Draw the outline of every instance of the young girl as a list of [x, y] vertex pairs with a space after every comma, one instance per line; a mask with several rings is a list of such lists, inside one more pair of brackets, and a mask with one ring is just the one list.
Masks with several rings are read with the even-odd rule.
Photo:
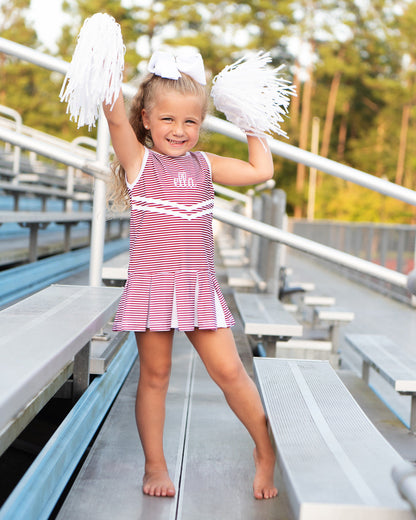
[[174, 496], [175, 489], [168, 472], [163, 450], [163, 435], [166, 397], [170, 375], [173, 334], [175, 329], [184, 331], [201, 358], [213, 380], [220, 386], [230, 407], [246, 427], [255, 444], [254, 459], [256, 469], [253, 487], [255, 499], [268, 499], [278, 495], [273, 480], [275, 459], [260, 398], [255, 385], [246, 372], [239, 357], [230, 327], [235, 323], [215, 278], [212, 226], [214, 195], [212, 182], [233, 185], [248, 185], [262, 182], [273, 177], [272, 156], [265, 140], [248, 136], [249, 162], [191, 150], [197, 145], [208, 102], [202, 60], [199, 54], [192, 66], [184, 65], [187, 74], [176, 69], [175, 58], [157, 52], [149, 63], [151, 72], [144, 80], [131, 106], [130, 119], [127, 118], [121, 91], [113, 107], [103, 105], [119, 164], [115, 170], [115, 200], [128, 201], [131, 208], [130, 255], [128, 278], [115, 320], [114, 329], [135, 331], [140, 359], [140, 373], [136, 404], [137, 425], [145, 456], [144, 493], [153, 496]]

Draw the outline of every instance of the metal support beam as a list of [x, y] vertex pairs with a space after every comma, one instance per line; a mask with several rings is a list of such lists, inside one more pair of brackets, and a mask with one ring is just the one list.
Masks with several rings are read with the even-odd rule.
[[[93, 213], [91, 245], [91, 258], [90, 265], [89, 282], [91, 286], [102, 286], [101, 275], [103, 260], [103, 254], [105, 238], [106, 200], [106, 182], [95, 177], [94, 186]], [[107, 123], [101, 108], [98, 124], [97, 139], [97, 149], [96, 153], [97, 165], [103, 168], [107, 167], [109, 155], [110, 137]]]
[[90, 368], [90, 353], [91, 343], [90, 341], [74, 356], [73, 375], [73, 399], [75, 403], [79, 399], [89, 386]]
[[29, 245], [29, 262], [34, 262], [37, 260], [38, 252], [38, 236], [39, 224], [37, 223], [33, 223], [29, 225], [30, 230]]

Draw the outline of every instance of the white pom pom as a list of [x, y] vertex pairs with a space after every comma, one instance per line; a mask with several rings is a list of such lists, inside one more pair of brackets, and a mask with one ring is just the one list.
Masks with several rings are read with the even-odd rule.
[[94, 126], [99, 114], [100, 107], [103, 102], [114, 105], [121, 88], [123, 75], [125, 49], [122, 38], [120, 27], [110, 15], [103, 13], [98, 13], [85, 20], [78, 37], [77, 43], [70, 66], [64, 80], [60, 95], [60, 101], [68, 101], [67, 110], [71, 120], [78, 121], [78, 128], [87, 124], [89, 129]]
[[284, 66], [283, 64], [277, 68], [272, 68], [267, 65], [271, 60], [270, 53], [260, 52], [251, 56], [245, 56], [231, 65], [226, 67], [214, 78], [211, 93], [216, 108], [225, 114], [226, 118], [248, 134], [258, 136], [263, 136], [267, 133], [275, 133], [287, 137], [287, 133], [280, 128], [280, 123], [284, 121], [283, 116], [287, 114], [291, 95], [296, 95], [295, 87], [282, 77], [277, 75]]

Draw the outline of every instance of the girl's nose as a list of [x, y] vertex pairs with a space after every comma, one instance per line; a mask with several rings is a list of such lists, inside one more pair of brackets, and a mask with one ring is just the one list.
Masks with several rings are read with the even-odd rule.
[[178, 136], [182, 136], [184, 134], [183, 127], [181, 124], [177, 123], [174, 128], [174, 135]]

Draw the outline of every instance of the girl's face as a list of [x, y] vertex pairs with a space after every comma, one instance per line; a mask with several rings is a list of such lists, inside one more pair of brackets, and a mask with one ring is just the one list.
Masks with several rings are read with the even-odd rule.
[[159, 153], [170, 156], [176, 157], [184, 155], [188, 152], [197, 144], [199, 137], [199, 133], [202, 122], [202, 108], [200, 98], [194, 95], [169, 91], [166, 93], [158, 93], [153, 108], [149, 111], [143, 108], [142, 115], [144, 127], [150, 130], [154, 145], [153, 150]]

